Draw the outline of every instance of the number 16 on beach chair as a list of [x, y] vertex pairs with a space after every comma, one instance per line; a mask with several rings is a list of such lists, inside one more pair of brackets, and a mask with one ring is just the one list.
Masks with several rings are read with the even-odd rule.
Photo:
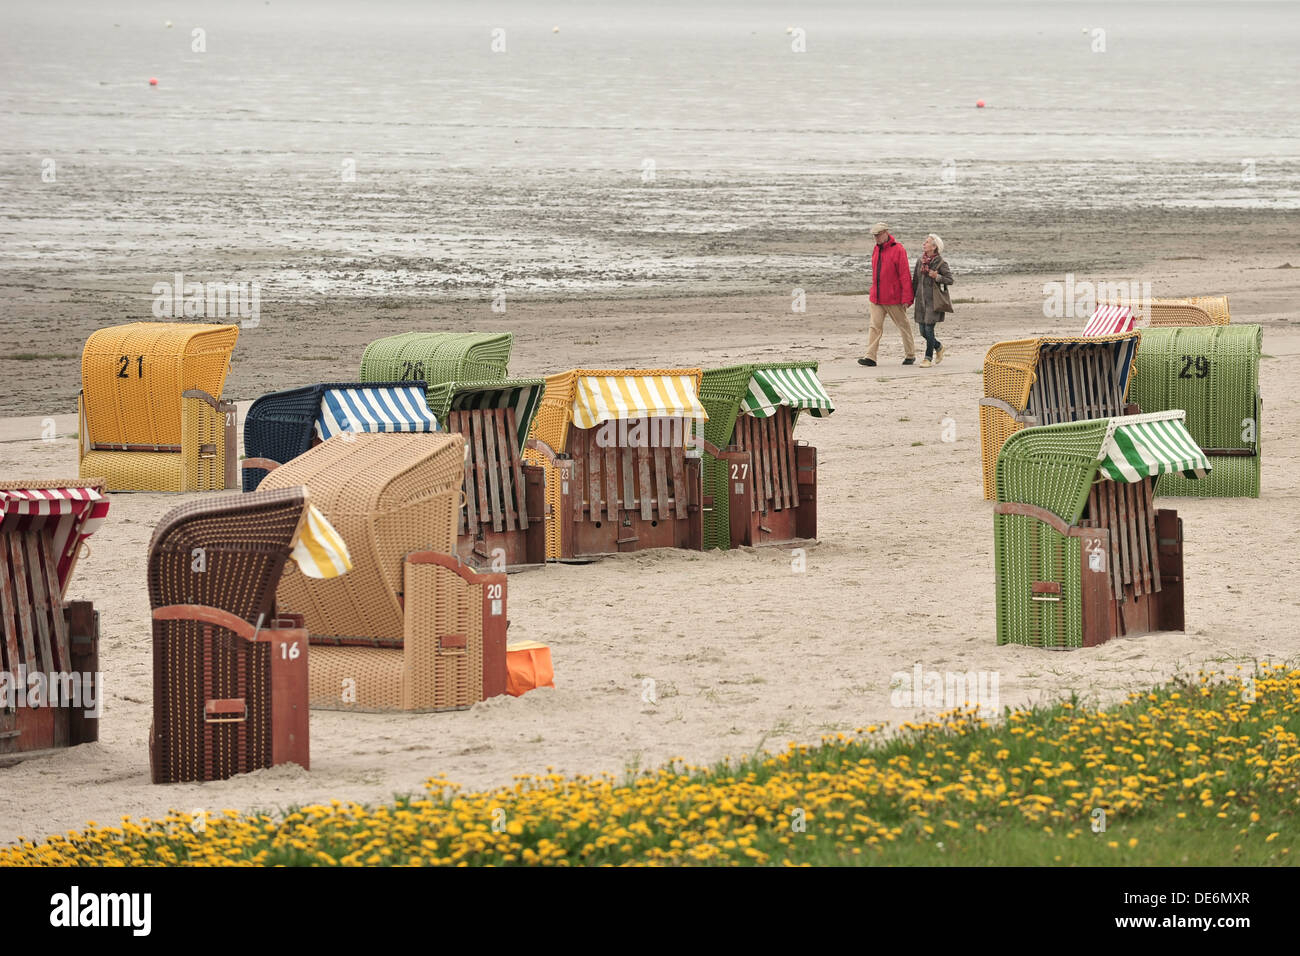
[[170, 511], [157, 525], [148, 550], [148, 587], [153, 619], [153, 723], [150, 735], [150, 759], [154, 783], [216, 780], [290, 761], [309, 770], [308, 679], [308, 635], [301, 616], [278, 609], [275, 594], [287, 562], [292, 562], [303, 577], [336, 578], [348, 572], [351, 563], [346, 545], [324, 516], [311, 504], [305, 487], [297, 486], [188, 503]]
[[[76, 481], [25, 481], [0, 483], [0, 755], [97, 741], [102, 689], [98, 681], [98, 614], [89, 601], [64, 601], [68, 584], [86, 540], [102, 523], [110, 507], [99, 478]], [[42, 674], [34, 686], [30, 678]]]
[[548, 377], [541, 407], [534, 421], [526, 457], [546, 468], [550, 518], [547, 530], [547, 557], [552, 560], [589, 560], [603, 555], [662, 547], [700, 550], [704, 539], [699, 429], [709, 417], [698, 397], [701, 369], [644, 370], [576, 369]]

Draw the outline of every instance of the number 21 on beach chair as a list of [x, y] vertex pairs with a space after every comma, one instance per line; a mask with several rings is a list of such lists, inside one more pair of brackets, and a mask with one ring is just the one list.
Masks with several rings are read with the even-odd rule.
[[79, 474], [102, 476], [108, 491], [194, 492], [237, 488], [237, 414], [234, 403], [220, 400], [239, 326], [172, 322], [142, 322], [100, 329], [87, 339], [82, 359], [82, 390], [79, 400]]

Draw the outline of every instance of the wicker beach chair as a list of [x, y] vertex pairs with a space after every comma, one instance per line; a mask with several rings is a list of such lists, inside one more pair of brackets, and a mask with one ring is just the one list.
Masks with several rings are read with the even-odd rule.
[[1213, 473], [1195, 482], [1174, 474], [1162, 476], [1157, 485], [1158, 496], [1233, 497], [1260, 497], [1262, 406], [1259, 384], [1259, 364], [1262, 347], [1262, 327], [1242, 324], [1195, 328], [1164, 328], [1145, 330], [1137, 356], [1131, 395], [1143, 411], [1186, 410], [1186, 427], [1213, 463]]
[[993, 499], [995, 492], [995, 471], [998, 455], [1007, 438], [1029, 425], [1044, 425], [1122, 415], [1126, 410], [1130, 375], [1141, 334], [1135, 331], [1121, 334], [1086, 337], [1046, 337], [997, 343], [987, 351], [983, 369], [984, 396], [979, 402], [985, 499]]
[[712, 497], [704, 502], [704, 548], [725, 548], [816, 538], [817, 523], [817, 448], [794, 440], [794, 428], [803, 410], [815, 418], [828, 417], [835, 407], [817, 376], [817, 362], [742, 364], [703, 371], [699, 397], [709, 416], [703, 430], [707, 441], [702, 469], [705, 494]]
[[255, 400], [248, 410], [244, 427], [245, 459], [242, 464], [244, 491], [255, 490], [269, 471], [305, 452], [333, 434], [346, 432], [436, 431], [439, 420], [428, 407], [424, 381], [403, 382], [321, 383], [270, 393]]
[[459, 557], [471, 566], [510, 571], [546, 563], [546, 501], [544, 468], [526, 461], [524, 454], [528, 434], [546, 388], [543, 379], [510, 379], [492, 382], [447, 382], [429, 388], [428, 405], [448, 431], [465, 435], [467, 449], [462, 504], [458, 515], [457, 536]]
[[[102, 689], [97, 682], [99, 626], [98, 615], [90, 601], [65, 601], [68, 585], [85, 541], [100, 527], [109, 509], [101, 478], [75, 481], [0, 481], [0, 667], [9, 691], [0, 695], [0, 755], [75, 745], [98, 740], [98, 714]], [[28, 674], [60, 675], [46, 686], [44, 699], [30, 700]]]
[[304, 484], [312, 488], [315, 503], [348, 543], [354, 570], [340, 579], [315, 580], [289, 570], [279, 583], [279, 605], [303, 614], [312, 645], [310, 668], [310, 706], [329, 709], [431, 711], [465, 708], [505, 690], [506, 575], [476, 572], [455, 558], [457, 510], [464, 477], [465, 440], [460, 434], [438, 433], [337, 435], [268, 474], [262, 489]]
[[1008, 438], [997, 459], [997, 501], [994, 519], [997, 623], [997, 642], [1052, 648], [1092, 647], [1118, 635], [1184, 629], [1184, 590], [1181, 522], [1176, 512], [1153, 507], [1155, 477], [1175, 472], [1191, 479], [1209, 472], [1210, 462], [1184, 427], [1181, 410], [1025, 428]]
[[238, 326], [165, 322], [140, 322], [95, 331], [86, 342], [82, 363], [82, 389], [79, 399], [79, 474], [103, 476], [108, 491], [200, 491], [236, 488], [237, 428], [235, 404], [219, 400], [238, 334]]
[[1195, 297], [1151, 299], [1148, 308], [1150, 326], [1225, 326], [1231, 323], [1227, 296], [1195, 296]]
[[499, 381], [505, 378], [513, 341], [513, 333], [495, 333], [409, 332], [374, 340], [363, 352], [360, 373], [361, 381], [399, 381], [422, 380], [431, 386], [451, 382]]
[[602, 555], [660, 547], [700, 550], [703, 540], [701, 465], [696, 431], [709, 417], [698, 397], [701, 369], [576, 369], [547, 377], [545, 394], [531, 430], [527, 460], [545, 467], [550, 520], [547, 527], [547, 557], [552, 560], [589, 560]]
[[276, 589], [287, 562], [293, 561], [301, 574], [336, 576], [348, 570], [347, 550], [329, 524], [309, 503], [306, 489], [300, 486], [192, 502], [171, 510], [157, 525], [148, 550], [148, 591], [153, 614], [154, 716], [150, 737], [151, 764], [154, 783], [224, 779], [232, 775], [291, 761], [309, 769], [307, 696], [308, 638], [300, 617], [276, 610]]

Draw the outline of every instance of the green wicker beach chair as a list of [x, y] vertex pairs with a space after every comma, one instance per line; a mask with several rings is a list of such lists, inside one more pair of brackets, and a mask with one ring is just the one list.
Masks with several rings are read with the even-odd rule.
[[1159, 475], [1178, 474], [1191, 480], [1210, 472], [1210, 462], [1184, 426], [1182, 410], [1024, 428], [1007, 437], [996, 464], [995, 546], [997, 642], [1053, 648], [1088, 647], [1122, 634], [1183, 629], [1182, 527], [1176, 512], [1153, 507], [1154, 482]]
[[375, 340], [368, 345], [363, 354], [360, 375], [362, 382], [424, 380], [430, 387], [451, 382], [499, 381], [505, 378], [513, 341], [513, 333], [495, 333], [409, 332]]
[[703, 371], [699, 399], [710, 415], [704, 427], [705, 440], [719, 451], [716, 456], [706, 447], [704, 462], [704, 486], [713, 503], [704, 516], [704, 547], [722, 549], [816, 537], [816, 448], [796, 442], [792, 433], [802, 410], [817, 418], [832, 415], [835, 406], [816, 375], [817, 362], [746, 364]]
[[1210, 458], [1214, 470], [1207, 478], [1192, 482], [1175, 475], [1162, 476], [1155, 491], [1160, 496], [1230, 497], [1260, 497], [1261, 401], [1259, 386], [1259, 362], [1262, 345], [1262, 328], [1258, 325], [1222, 325], [1205, 327], [1154, 328], [1143, 331], [1130, 396], [1145, 412], [1185, 409], [1187, 429]]

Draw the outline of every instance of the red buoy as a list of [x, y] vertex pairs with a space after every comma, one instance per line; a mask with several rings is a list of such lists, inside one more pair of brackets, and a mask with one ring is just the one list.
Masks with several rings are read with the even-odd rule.
[[157, 86], [158, 82], [157, 78], [152, 78], [152, 76], [149, 80], [149, 85], [153, 86]]
[[976, 101], [976, 108], [985, 108], [985, 101], [981, 99]]

